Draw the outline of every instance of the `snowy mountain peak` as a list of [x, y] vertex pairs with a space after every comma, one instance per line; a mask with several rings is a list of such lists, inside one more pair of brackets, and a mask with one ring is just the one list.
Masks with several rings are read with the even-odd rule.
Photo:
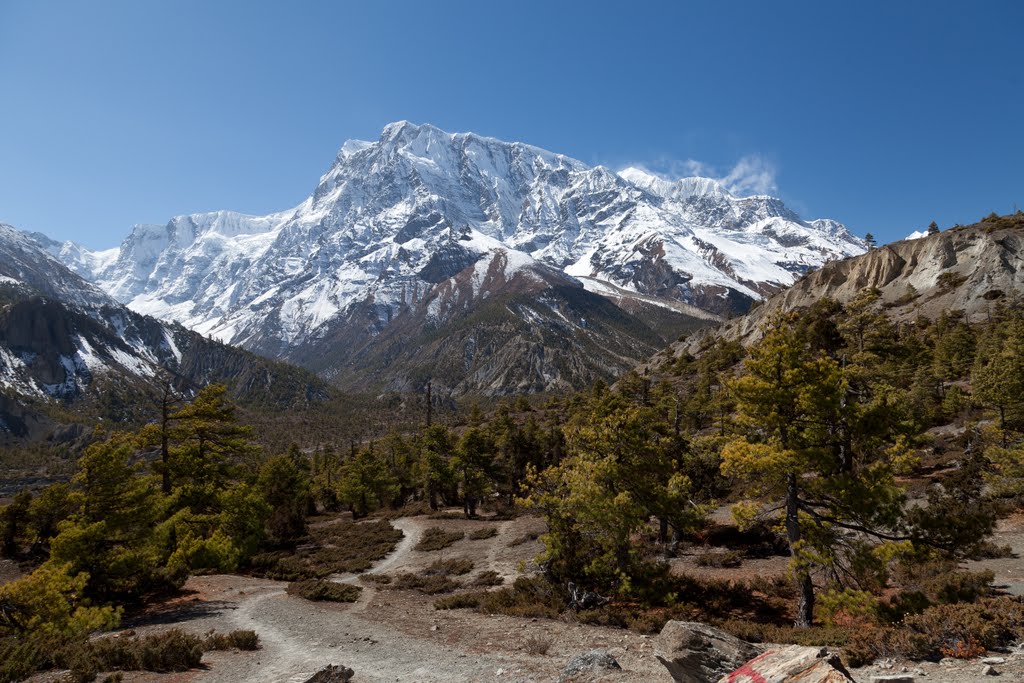
[[693, 197], [714, 196], [726, 199], [736, 199], [718, 180], [698, 176], [682, 178], [673, 181], [666, 179], [660, 175], [635, 167], [629, 167], [619, 172], [620, 176], [629, 182], [657, 196], [668, 198], [678, 201], [684, 201]]
[[[428, 301], [448, 301], [423, 314], [432, 326], [513, 281], [585, 287], [594, 291], [695, 306], [714, 313], [737, 311], [829, 260], [861, 253], [865, 245], [834, 220], [805, 221], [776, 198], [734, 196], [712, 178], [687, 178], [671, 181], [635, 168], [616, 173], [529, 145], [400, 121], [387, 125], [376, 142], [346, 141], [311, 195], [293, 209], [262, 217], [224, 211], [177, 216], [163, 226], [138, 225], [116, 251], [98, 253], [59, 248], [64, 262], [137, 311], [176, 320], [201, 332], [279, 357], [352, 326], [373, 335]], [[473, 273], [492, 273], [475, 288]]]

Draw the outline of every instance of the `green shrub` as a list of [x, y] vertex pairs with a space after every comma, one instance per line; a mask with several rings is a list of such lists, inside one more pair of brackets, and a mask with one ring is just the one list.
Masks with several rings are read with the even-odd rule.
[[349, 602], [357, 601], [362, 591], [361, 587], [332, 581], [315, 579], [302, 580], [304, 581], [290, 583], [286, 590], [289, 595], [300, 597], [314, 601]]
[[448, 547], [458, 541], [463, 539], [465, 535], [463, 532], [448, 532], [438, 527], [431, 527], [425, 531], [421, 539], [417, 544], [414, 549], [418, 551], [425, 552], [440, 550]]
[[149, 671], [161, 673], [180, 672], [199, 667], [204, 651], [204, 639], [176, 628], [165, 632], [139, 637], [116, 636], [96, 639], [73, 647], [58, 657], [58, 664], [70, 670], [72, 678], [77, 681], [92, 681], [101, 671]]

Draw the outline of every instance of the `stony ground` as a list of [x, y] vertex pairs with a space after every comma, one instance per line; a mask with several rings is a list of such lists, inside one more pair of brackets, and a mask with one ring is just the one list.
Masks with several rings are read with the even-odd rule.
[[[286, 595], [286, 583], [231, 575], [192, 577], [181, 596], [159, 606], [125, 626], [141, 633], [175, 626], [200, 634], [210, 630], [255, 629], [263, 645], [258, 652], [211, 652], [204, 657], [204, 669], [181, 674], [130, 673], [123, 680], [136, 683], [180, 683], [301, 682], [328, 664], [341, 664], [356, 670], [355, 682], [556, 681], [568, 659], [590, 649], [605, 649], [618, 659], [623, 671], [585, 680], [670, 682], [671, 678], [653, 655], [654, 638], [626, 631], [558, 621], [482, 615], [468, 610], [434, 611], [432, 597], [413, 592], [379, 588], [350, 574], [334, 579], [364, 587], [360, 600], [351, 604], [317, 603]], [[396, 549], [369, 572], [418, 571], [438, 559], [467, 558], [474, 562], [473, 574], [490, 569], [511, 580], [540, 552], [537, 540], [509, 547], [510, 541], [542, 530], [542, 521], [529, 517], [499, 522], [431, 519], [417, 516], [392, 522], [406, 534]], [[989, 678], [981, 660], [922, 663], [887, 661], [853, 672], [858, 683], [868, 683], [881, 676], [908, 674], [923, 682], [960, 683], [983, 680], [1024, 681], [1024, 650], [991, 654], [998, 677]], [[433, 526], [468, 532], [491, 525], [498, 529], [494, 538], [476, 540], [466, 538], [441, 551], [423, 552], [413, 549], [424, 531]], [[1020, 576], [1020, 560], [1004, 560], [992, 567], [1000, 581], [1010, 584]], [[1001, 526], [1000, 542], [1017, 545], [1023, 538], [1020, 521]], [[750, 565], [736, 570], [706, 570], [720, 576], [750, 572]], [[547, 653], [531, 652], [528, 641], [547, 644]], [[682, 557], [678, 569], [691, 570], [692, 558]], [[774, 573], [778, 564], [769, 559], [762, 570]]]

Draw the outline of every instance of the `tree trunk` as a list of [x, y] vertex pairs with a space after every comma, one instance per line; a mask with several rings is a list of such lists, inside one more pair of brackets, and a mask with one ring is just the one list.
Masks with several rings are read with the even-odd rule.
[[659, 530], [658, 541], [661, 543], [667, 543], [668, 539], [669, 524], [667, 518], [663, 517], [659, 519]]
[[161, 458], [162, 466], [161, 470], [162, 480], [162, 492], [166, 495], [170, 495], [172, 488], [170, 470], [169, 438], [170, 408], [170, 401], [169, 390], [165, 386], [163, 398], [161, 404]]
[[[796, 558], [798, 546], [801, 539], [799, 523], [798, 490], [796, 473], [789, 473], [787, 481], [786, 521], [787, 538], [792, 558]], [[814, 587], [809, 573], [799, 572], [796, 577], [799, 596], [794, 624], [798, 628], [810, 627], [813, 622], [814, 596]]]

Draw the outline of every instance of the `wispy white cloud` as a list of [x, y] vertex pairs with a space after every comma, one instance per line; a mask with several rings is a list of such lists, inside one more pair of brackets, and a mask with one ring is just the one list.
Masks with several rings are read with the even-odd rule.
[[776, 170], [773, 164], [761, 156], [750, 155], [741, 158], [726, 176], [720, 180], [732, 193], [741, 196], [753, 194], [772, 194], [777, 192], [778, 188], [776, 181]]
[[685, 177], [699, 176], [713, 179], [720, 183], [731, 193], [738, 196], [747, 196], [757, 194], [777, 194], [778, 188], [776, 180], [778, 168], [765, 157], [755, 154], [741, 157], [734, 166], [726, 172], [712, 165], [694, 159], [662, 161], [656, 164], [658, 171], [646, 165], [634, 163], [630, 165], [672, 182]]

